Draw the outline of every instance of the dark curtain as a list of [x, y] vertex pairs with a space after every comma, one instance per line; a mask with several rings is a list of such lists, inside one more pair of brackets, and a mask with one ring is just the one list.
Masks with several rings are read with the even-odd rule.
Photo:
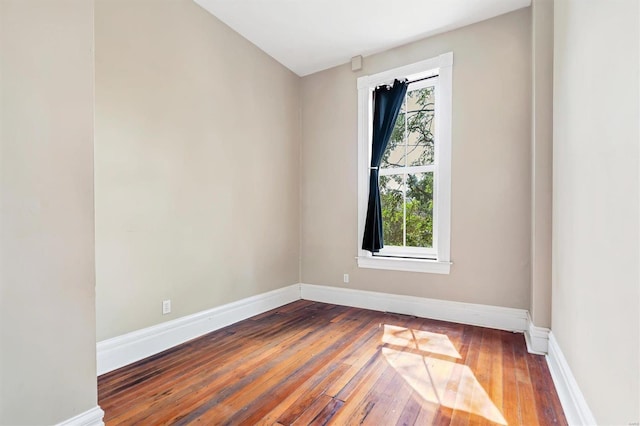
[[408, 83], [395, 80], [393, 86], [382, 86], [375, 89], [374, 95], [372, 146], [368, 204], [362, 248], [373, 253], [379, 251], [383, 246], [383, 229], [381, 203], [379, 189], [379, 166], [391, 136], [408, 87]]

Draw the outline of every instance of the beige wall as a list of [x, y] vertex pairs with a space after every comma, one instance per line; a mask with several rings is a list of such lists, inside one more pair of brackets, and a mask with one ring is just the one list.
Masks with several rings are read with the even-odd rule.
[[552, 191], [553, 74], [553, 0], [533, 0], [531, 9], [532, 17], [532, 90], [531, 165], [532, 169], [531, 186], [531, 302], [529, 310], [535, 326], [549, 328], [551, 324], [551, 267]]
[[0, 341], [0, 425], [41, 425], [58, 423], [96, 406], [96, 380], [93, 173], [93, 3], [85, 0], [1, 0], [0, 5], [1, 96], [0, 181]]
[[[299, 78], [189, 0], [97, 0], [96, 5], [96, 217], [97, 335], [102, 340], [298, 282], [299, 212]], [[172, 299], [172, 314], [161, 315], [161, 300]]]
[[640, 358], [639, 249], [639, 151], [638, 147], [640, 15], [639, 3], [634, 0], [595, 1], [591, 0], [556, 0], [555, 7], [553, 198], [553, 295], [552, 330], [586, 400], [599, 424], [634, 424], [640, 421], [640, 396], [638, 375]]
[[[355, 73], [344, 65], [305, 77], [302, 81], [303, 130], [302, 165], [302, 282], [468, 302], [528, 309], [530, 301], [531, 107], [531, 16], [528, 8], [365, 58], [363, 71]], [[452, 267], [450, 275], [444, 275], [359, 269], [354, 258], [357, 253], [357, 78], [432, 57], [448, 51], [454, 52], [453, 85], [452, 233], [451, 248]], [[350, 273], [350, 284], [342, 284], [343, 273]]]

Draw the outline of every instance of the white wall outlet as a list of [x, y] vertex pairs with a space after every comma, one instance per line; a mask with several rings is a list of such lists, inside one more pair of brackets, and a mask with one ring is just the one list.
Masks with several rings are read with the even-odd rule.
[[345, 274], [344, 273], [343, 278], [344, 283], [349, 283], [349, 274]]
[[171, 312], [171, 300], [163, 300], [162, 305], [162, 313], [163, 315], [168, 314]]

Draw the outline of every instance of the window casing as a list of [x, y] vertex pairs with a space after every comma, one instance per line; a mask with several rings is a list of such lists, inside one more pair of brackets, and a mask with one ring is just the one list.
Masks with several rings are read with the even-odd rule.
[[[451, 107], [453, 54], [449, 52], [434, 58], [358, 79], [359, 161], [358, 172], [358, 267], [438, 273], [450, 273], [450, 207], [451, 167]], [[384, 191], [391, 191], [404, 200], [402, 204], [404, 211], [396, 211], [403, 221], [401, 234], [396, 222], [392, 230], [385, 224], [385, 246], [380, 252], [373, 254], [360, 248], [362, 243], [367, 206], [371, 143], [372, 115], [372, 93], [376, 86], [392, 83], [394, 79], [405, 79], [416, 82], [410, 84], [407, 97], [412, 97], [411, 92], [433, 96], [429, 101], [435, 105], [430, 117], [430, 139], [433, 143], [432, 150], [427, 156], [429, 160], [414, 161], [419, 157], [415, 153], [415, 145], [408, 141], [410, 137], [405, 133], [404, 149], [396, 142], [395, 152], [388, 153], [380, 168], [381, 192], [384, 207]], [[432, 210], [427, 213], [432, 221], [431, 233], [426, 240], [416, 242], [414, 232], [414, 241], [407, 241], [408, 213], [407, 179], [419, 179], [432, 179]], [[412, 101], [408, 100], [404, 105], [404, 120], [411, 120]]]

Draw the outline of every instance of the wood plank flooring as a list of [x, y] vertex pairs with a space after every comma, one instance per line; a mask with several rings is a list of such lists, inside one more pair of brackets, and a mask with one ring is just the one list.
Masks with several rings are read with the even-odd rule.
[[98, 386], [99, 405], [104, 409], [106, 425], [185, 425], [189, 424], [264, 425], [307, 425], [311, 424], [356, 425], [488, 425], [493, 424], [526, 425], [567, 425], [544, 358], [527, 353], [523, 335], [477, 327], [301, 300], [238, 323], [99, 377]]

